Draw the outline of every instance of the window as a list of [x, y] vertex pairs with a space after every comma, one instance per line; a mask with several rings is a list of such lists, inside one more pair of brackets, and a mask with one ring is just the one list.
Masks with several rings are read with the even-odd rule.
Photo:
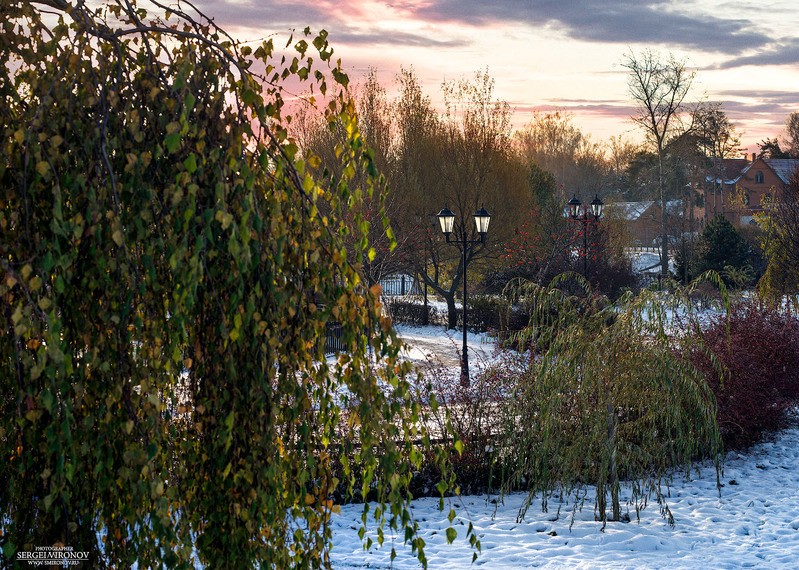
[[755, 175], [755, 183], [761, 184], [764, 183], [764, 175], [762, 171], [757, 171]]

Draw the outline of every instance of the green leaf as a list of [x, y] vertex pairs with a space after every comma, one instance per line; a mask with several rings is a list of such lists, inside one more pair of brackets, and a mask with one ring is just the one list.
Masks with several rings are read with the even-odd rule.
[[333, 68], [332, 73], [334, 80], [341, 85], [346, 88], [349, 82], [349, 78], [347, 74], [338, 68]]
[[190, 174], [194, 174], [197, 168], [197, 163], [196, 156], [193, 152], [184, 160], [183, 164], [186, 169]]
[[446, 530], [446, 539], [448, 544], [450, 544], [454, 542], [454, 541], [457, 537], [457, 531], [452, 527], [448, 527]]
[[54, 400], [53, 394], [49, 390], [45, 389], [41, 394], [41, 398], [42, 404], [46, 410], [50, 413], [52, 413], [53, 402]]
[[168, 152], [172, 153], [179, 149], [180, 143], [180, 132], [174, 132], [166, 136], [164, 140], [165, 146]]

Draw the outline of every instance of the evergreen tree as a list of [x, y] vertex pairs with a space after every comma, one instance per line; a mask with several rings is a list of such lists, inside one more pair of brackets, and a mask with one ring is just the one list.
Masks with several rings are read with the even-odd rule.
[[713, 270], [723, 275], [727, 284], [735, 280], [730, 277], [735, 273], [747, 270], [751, 265], [750, 261], [751, 249], [747, 241], [733, 226], [726, 218], [718, 216], [706, 225], [701, 235], [697, 249], [696, 267], [695, 276], [707, 270]]

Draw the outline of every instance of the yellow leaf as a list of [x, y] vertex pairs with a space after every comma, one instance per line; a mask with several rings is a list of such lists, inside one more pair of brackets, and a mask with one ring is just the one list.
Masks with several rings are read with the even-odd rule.
[[45, 176], [49, 171], [49, 164], [45, 161], [39, 161], [36, 165], [36, 169], [38, 173], [42, 176]]
[[62, 144], [64, 139], [59, 135], [54, 135], [50, 140], [51, 145], [55, 148], [56, 148]]
[[21, 144], [23, 143], [25, 138], [25, 134], [23, 130], [19, 128], [14, 134], [14, 138], [17, 142]]
[[116, 229], [112, 234], [112, 238], [114, 242], [115, 242], [117, 246], [122, 246], [124, 241], [124, 237], [120, 229]]
[[34, 409], [29, 411], [25, 414], [25, 417], [28, 421], [35, 422], [43, 415], [43, 411], [38, 409]]

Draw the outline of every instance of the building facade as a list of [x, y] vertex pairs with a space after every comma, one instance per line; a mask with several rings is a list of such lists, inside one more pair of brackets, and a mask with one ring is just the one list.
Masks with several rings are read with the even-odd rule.
[[777, 159], [757, 158], [753, 156], [751, 161], [730, 160], [725, 162], [725, 173], [718, 176], [708, 176], [705, 187], [705, 220], [711, 220], [716, 216], [722, 216], [728, 219], [732, 224], [740, 227], [755, 223], [756, 215], [763, 211], [764, 204], [774, 197], [779, 197], [782, 192], [786, 191], [792, 176], [799, 168], [799, 159]]

